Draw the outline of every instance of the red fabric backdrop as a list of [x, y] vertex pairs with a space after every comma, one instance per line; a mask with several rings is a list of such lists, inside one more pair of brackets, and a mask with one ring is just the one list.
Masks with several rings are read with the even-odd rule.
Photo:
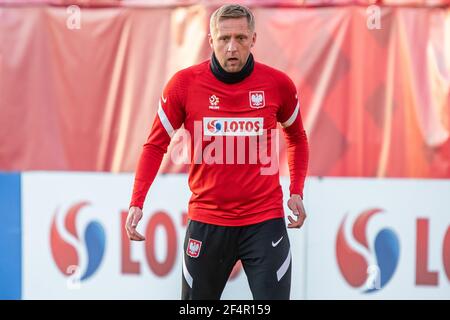
[[[162, 88], [171, 75], [179, 69], [207, 59], [211, 53], [206, 40], [209, 15], [217, 6], [218, 1], [180, 7], [162, 6], [134, 6], [140, 1], [121, 1], [118, 6], [90, 6], [96, 1], [80, 1], [80, 30], [67, 27], [75, 13], [61, 4], [68, 1], [49, 1], [52, 5], [29, 5], [0, 0], [0, 170], [56, 170], [133, 171], [156, 112]], [[285, 71], [294, 81], [298, 88], [304, 122], [309, 138], [311, 153], [309, 175], [450, 178], [450, 10], [448, 6], [428, 7], [381, 7], [381, 29], [368, 29], [367, 24], [369, 14], [363, 5], [312, 8], [299, 6], [270, 6], [256, 6], [247, 1], [254, 10], [258, 37], [254, 53], [257, 60]], [[166, 172], [185, 172], [186, 167], [174, 165], [166, 158], [161, 169]], [[445, 4], [449, 1], [407, 1], [427, 5]], [[282, 152], [282, 173], [286, 175], [287, 167]], [[278, 1], [282, 4], [292, 4], [297, 1]], [[171, 1], [187, 4], [193, 1]]]

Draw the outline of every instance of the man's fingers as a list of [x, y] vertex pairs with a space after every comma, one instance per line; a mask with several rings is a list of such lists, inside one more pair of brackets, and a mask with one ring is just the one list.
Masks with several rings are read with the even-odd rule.
[[306, 216], [304, 213], [300, 214], [297, 212], [295, 212], [293, 213], [297, 215], [297, 220], [296, 220], [290, 216], [288, 216], [288, 220], [290, 221], [290, 224], [288, 224], [288, 228], [300, 228], [303, 224], [306, 217]]
[[297, 204], [297, 211], [298, 209], [297, 215], [302, 218], [303, 221], [306, 217], [306, 214], [305, 209], [302, 203], [301, 202]]
[[131, 240], [137, 241], [141, 241], [145, 240], [145, 237], [138, 232], [137, 232], [136, 228], [143, 215], [141, 209], [133, 207], [129, 209], [129, 213], [127, 217], [125, 227], [127, 234], [128, 238]]
[[140, 234], [136, 232], [130, 239], [136, 241], [144, 241], [145, 239], [145, 237]]
[[292, 210], [295, 210], [302, 214], [305, 214], [305, 209], [302, 201], [296, 201], [294, 204], [294, 209]]
[[146, 238], [142, 238], [135, 236], [133, 236], [129, 239], [132, 241], [144, 241], [145, 239]]
[[136, 226], [137, 225], [133, 225], [130, 218], [130, 220], [126, 225], [126, 230], [128, 237], [130, 240], [141, 241], [145, 240], [145, 237], [138, 232], [137, 233]]
[[288, 228], [299, 228], [298, 223], [298, 221], [297, 221], [290, 216], [288, 216], [288, 218], [290, 222], [290, 224], [288, 224]]
[[145, 237], [142, 235], [136, 230], [133, 230], [136, 232], [134, 233], [136, 237], [140, 240], [145, 240]]
[[288, 215], [288, 218], [290, 222], [288, 225], [288, 228], [300, 228], [303, 224], [306, 218], [306, 214], [304, 206], [302, 201], [300, 197], [294, 197], [294, 194], [288, 201], [288, 206], [294, 216], [294, 217]]
[[135, 227], [131, 227], [130, 230], [129, 236], [131, 240], [141, 241], [146, 239], [145, 238], [145, 237], [138, 232]]
[[307, 214], [303, 213], [299, 215], [298, 221], [299, 227], [298, 225], [299, 229], [303, 224], [306, 218], [306, 215]]
[[297, 222], [292, 218], [292, 217], [288, 215], [288, 219], [292, 225], [293, 224]]
[[132, 240], [137, 241], [141, 241], [145, 240], [145, 237], [138, 232], [134, 229], [132, 229], [132, 230], [129, 234], [129, 239]]

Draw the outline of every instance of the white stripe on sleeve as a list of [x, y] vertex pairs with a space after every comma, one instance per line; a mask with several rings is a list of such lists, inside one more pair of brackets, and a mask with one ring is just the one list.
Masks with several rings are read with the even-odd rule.
[[297, 117], [299, 112], [299, 103], [298, 101], [295, 109], [293, 113], [288, 120], [280, 124], [284, 128], [288, 127], [293, 124]]
[[161, 101], [159, 101], [158, 115], [161, 122], [166, 131], [171, 138], [174, 132], [173, 126], [172, 126], [161, 105]]

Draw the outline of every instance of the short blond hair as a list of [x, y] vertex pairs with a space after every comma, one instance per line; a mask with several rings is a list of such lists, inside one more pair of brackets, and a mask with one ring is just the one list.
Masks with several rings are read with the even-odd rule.
[[217, 32], [217, 25], [220, 20], [225, 19], [235, 19], [244, 17], [247, 19], [249, 30], [254, 33], [255, 27], [255, 20], [253, 14], [250, 9], [244, 6], [236, 4], [231, 4], [227, 5], [224, 5], [219, 8], [211, 15], [210, 22], [210, 30], [211, 36]]

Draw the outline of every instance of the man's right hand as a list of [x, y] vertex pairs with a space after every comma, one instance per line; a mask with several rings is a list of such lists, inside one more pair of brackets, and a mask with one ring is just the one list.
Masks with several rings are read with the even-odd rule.
[[127, 234], [130, 240], [139, 241], [144, 241], [145, 237], [138, 232], [137, 232], [136, 228], [140, 220], [142, 219], [143, 215], [142, 210], [138, 207], [133, 207], [135, 206], [131, 207], [130, 207], [126, 222], [126, 226], [125, 226]]

